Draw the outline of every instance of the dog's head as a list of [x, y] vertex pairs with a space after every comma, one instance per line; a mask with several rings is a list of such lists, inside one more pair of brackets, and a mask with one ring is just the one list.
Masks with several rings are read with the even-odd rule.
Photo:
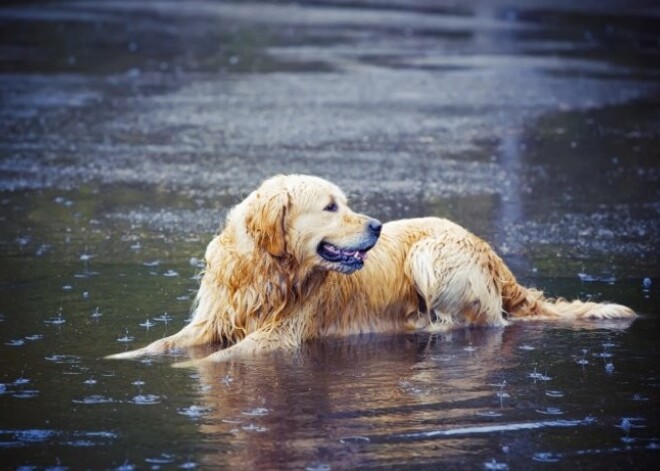
[[298, 175], [272, 177], [267, 180], [244, 201], [245, 229], [256, 245], [273, 257], [292, 256], [304, 266], [321, 268], [349, 274], [363, 267], [367, 252], [377, 243], [382, 226], [379, 221], [354, 212], [348, 207], [346, 197], [338, 187], [327, 181], [317, 177]]

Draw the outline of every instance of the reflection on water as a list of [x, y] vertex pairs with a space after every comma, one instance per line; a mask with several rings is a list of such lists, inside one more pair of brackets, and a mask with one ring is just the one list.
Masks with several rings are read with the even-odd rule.
[[[299, 468], [322, 465], [349, 467], [407, 463], [428, 464], [481, 463], [537, 460], [547, 455], [559, 461], [599, 452], [620, 463], [631, 450], [653, 450], [658, 444], [656, 419], [645, 413], [642, 399], [654, 385], [630, 385], [625, 373], [618, 378], [605, 366], [614, 362], [624, 367], [631, 359], [618, 330], [599, 329], [587, 331], [544, 330], [541, 326], [528, 325], [502, 330], [464, 331], [441, 337], [415, 336], [330, 340], [311, 345], [295, 358], [279, 355], [249, 363], [216, 365], [200, 369], [201, 401], [208, 411], [199, 427], [208, 440], [229, 434], [234, 451], [204, 454], [204, 463], [263, 468], [277, 463]], [[622, 420], [630, 416], [635, 416], [639, 426], [634, 437], [619, 428]], [[584, 349], [589, 351], [590, 367], [575, 360]], [[609, 360], [601, 360], [603, 350], [612, 354]]]
[[502, 254], [509, 255], [508, 263], [515, 273], [524, 273], [530, 270], [525, 258], [520, 256], [523, 251], [522, 241], [518, 239], [513, 239], [515, 245], [511, 246], [512, 240], [506, 240], [505, 232], [509, 228], [519, 225], [524, 221], [523, 206], [523, 200], [530, 187], [528, 182], [523, 181], [525, 173], [523, 167], [521, 129], [510, 129], [503, 135], [500, 145], [498, 159], [501, 167], [507, 176], [506, 184], [502, 190], [500, 196], [501, 200], [498, 206], [497, 223], [497, 232], [494, 241]]

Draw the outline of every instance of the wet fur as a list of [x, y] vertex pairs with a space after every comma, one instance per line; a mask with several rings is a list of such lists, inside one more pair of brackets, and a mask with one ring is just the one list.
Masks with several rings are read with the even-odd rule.
[[[542, 292], [521, 286], [500, 258], [487, 243], [456, 224], [441, 218], [423, 218], [394, 221], [383, 225], [380, 237], [361, 270], [348, 275], [340, 272], [317, 254], [316, 248], [324, 240], [342, 247], [354, 247], [365, 243], [369, 236], [367, 226], [372, 219], [349, 210], [344, 194], [335, 185], [316, 177], [292, 175], [274, 177], [266, 181], [230, 212], [223, 231], [209, 243], [205, 256], [207, 264], [196, 299], [192, 321], [178, 333], [137, 350], [116, 354], [109, 358], [134, 358], [199, 345], [218, 344], [222, 349], [197, 361], [219, 361], [275, 349], [299, 347], [305, 341], [322, 336], [342, 336], [367, 332], [396, 332], [412, 330], [443, 331], [467, 325], [504, 326], [511, 320], [526, 319], [559, 320], [633, 318], [636, 314], [627, 307], [613, 304], [546, 299]], [[337, 211], [326, 211], [328, 202], [336, 202]]]

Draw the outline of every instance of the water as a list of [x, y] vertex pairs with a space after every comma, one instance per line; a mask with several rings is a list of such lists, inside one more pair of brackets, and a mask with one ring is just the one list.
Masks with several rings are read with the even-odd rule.
[[[388, 468], [523, 469], [548, 465], [581, 468], [653, 468], [660, 448], [658, 409], [659, 181], [658, 22], [644, 2], [538, 2], [471, 2], [465, 6], [421, 1], [411, 5], [371, 2], [234, 4], [202, 1], [184, 6], [167, 2], [50, 2], [37, 8], [18, 5], [0, 9], [3, 31], [0, 74], [0, 459], [6, 468], [68, 469], [316, 469]], [[249, 360], [189, 370], [171, 369], [175, 356], [128, 362], [103, 361], [104, 355], [134, 348], [178, 331], [188, 321], [205, 247], [227, 211], [266, 176], [279, 172], [313, 172], [336, 182], [348, 191], [355, 208], [383, 220], [424, 215], [450, 217], [493, 243], [523, 282], [562, 297], [618, 301], [641, 313], [635, 323], [564, 324], [522, 323], [503, 329], [469, 329], [442, 335], [381, 335], [320, 340], [293, 352], [278, 352]]]

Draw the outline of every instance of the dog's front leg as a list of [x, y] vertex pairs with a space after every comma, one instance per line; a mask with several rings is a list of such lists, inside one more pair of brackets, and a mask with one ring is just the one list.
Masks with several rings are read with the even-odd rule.
[[209, 332], [207, 322], [195, 322], [193, 321], [182, 329], [178, 333], [153, 342], [145, 347], [138, 349], [106, 356], [105, 359], [132, 359], [144, 356], [151, 356], [163, 354], [175, 350], [213, 342], [213, 332]]
[[176, 363], [172, 366], [180, 368], [199, 366], [205, 363], [216, 363], [236, 359], [256, 356], [255, 355], [282, 348], [292, 348], [296, 346], [293, 342], [287, 342], [286, 336], [272, 331], [258, 330], [253, 332], [234, 345], [211, 354], [203, 358], [199, 359]]

